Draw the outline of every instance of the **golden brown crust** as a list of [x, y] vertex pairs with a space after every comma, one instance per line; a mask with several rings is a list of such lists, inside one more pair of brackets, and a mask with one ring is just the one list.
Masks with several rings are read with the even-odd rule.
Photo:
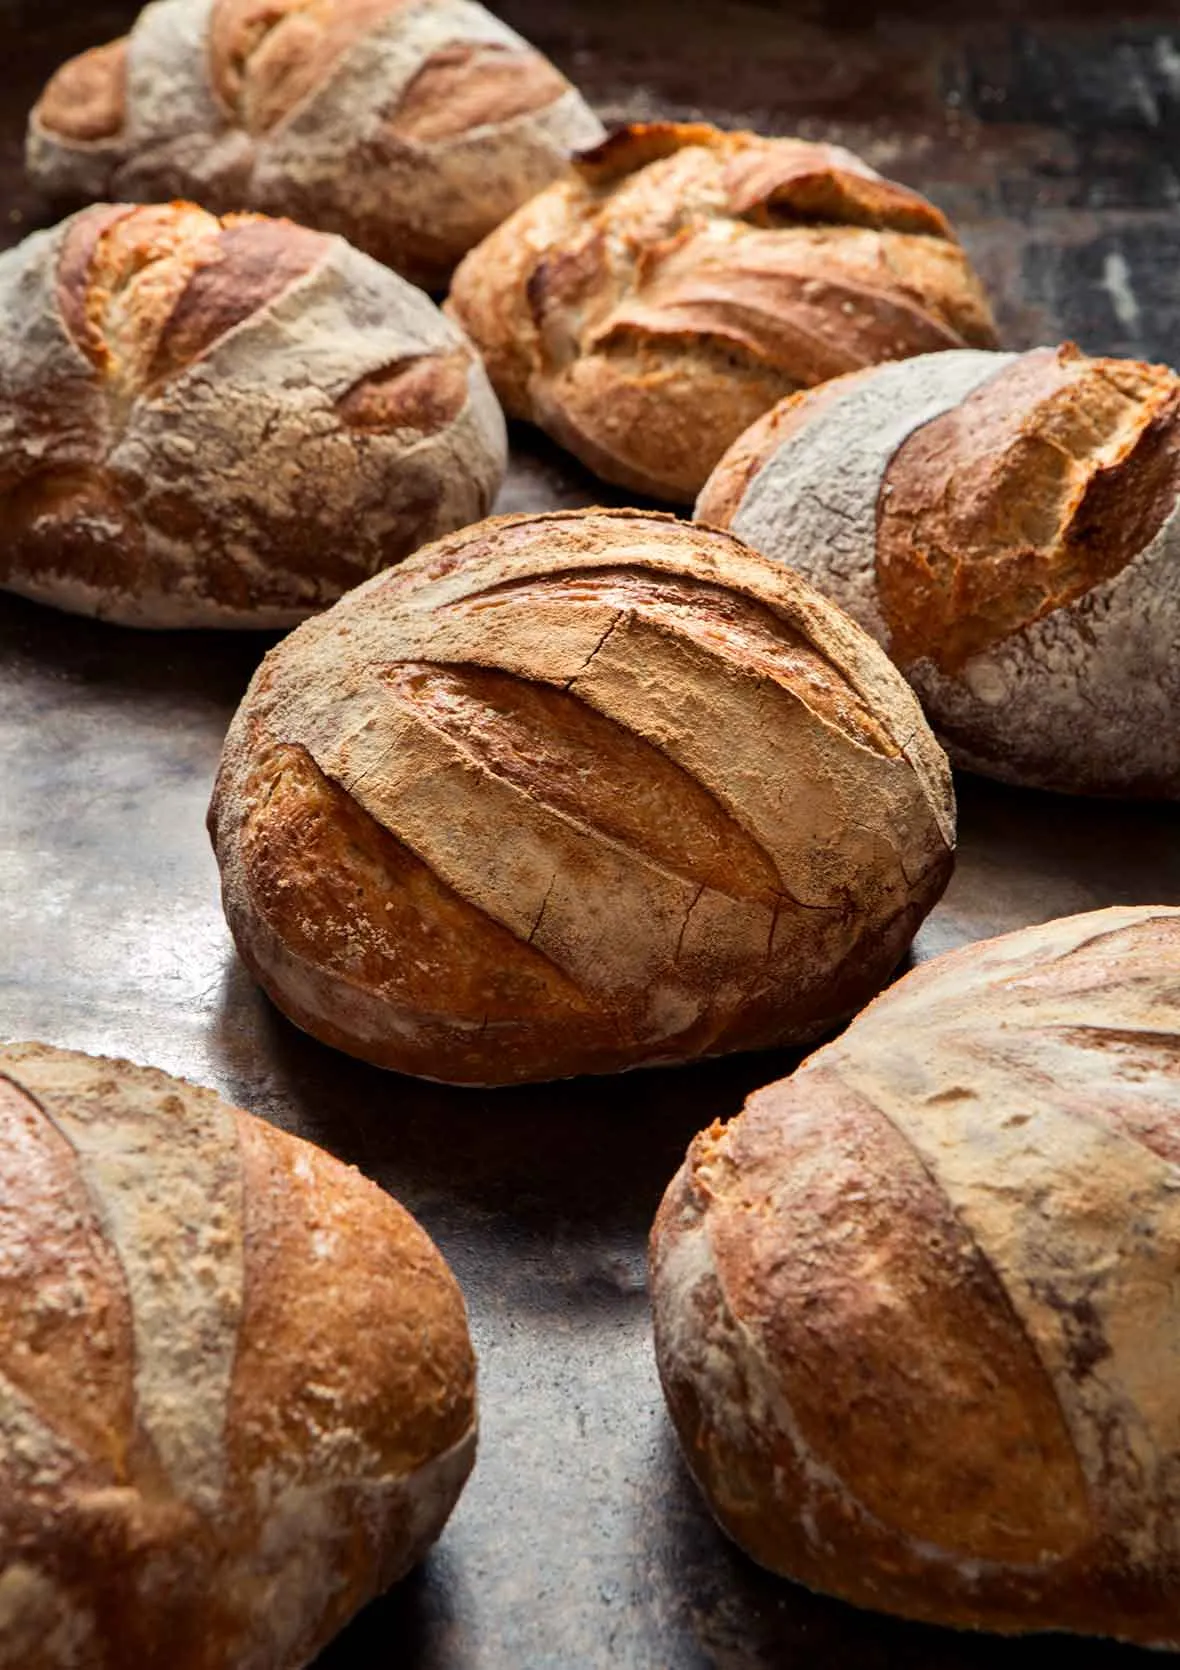
[[946, 673], [1114, 576], [1149, 544], [1175, 506], [1180, 487], [1180, 378], [1167, 368], [1133, 361], [1087, 358], [1069, 345], [1024, 355], [943, 416], [917, 430], [895, 454], [885, 475], [878, 513], [877, 582], [895, 658], [904, 666], [926, 658]]
[[511, 121], [551, 104], [565, 93], [569, 84], [550, 62], [533, 51], [512, 51], [504, 46], [458, 43], [439, 49], [422, 65], [388, 118], [389, 132], [407, 140], [428, 143], [454, 137], [472, 128]]
[[128, 38], [122, 38], [84, 53], [62, 65], [46, 86], [36, 107], [36, 117], [44, 127], [70, 142], [84, 144], [111, 138], [121, 131], [126, 115]]
[[757, 417], [787, 393], [886, 359], [994, 340], [992, 323], [976, 279], [939, 211], [914, 194], [874, 175], [859, 160], [835, 147], [714, 130], [702, 124], [654, 123], [627, 128], [579, 160], [577, 178], [544, 191], [468, 256], [455, 276], [449, 307], [478, 344], [506, 408], [539, 424], [602, 475], [630, 487], [677, 499], [692, 499], [725, 449]]
[[[250, 215], [213, 216], [191, 204], [96, 207], [11, 253], [0, 271], [0, 319], [20, 309], [29, 347], [14, 353], [0, 389], [0, 582], [33, 596], [140, 625], [285, 625], [303, 617], [423, 541], [486, 511], [501, 478], [505, 448], [502, 418], [473, 351], [426, 298], [343, 243], [294, 224]], [[29, 328], [28, 296], [43, 304], [36, 331]]]
[[732, 541], [663, 517], [600, 512], [493, 520], [420, 553], [398, 578], [354, 593], [312, 634], [293, 637], [263, 665], [232, 728], [209, 813], [228, 916], [244, 958], [282, 1009], [314, 1035], [381, 1065], [460, 1083], [510, 1082], [613, 1070], [813, 1035], [882, 978], [947, 879], [952, 831], [949, 782], [902, 685], [834, 613]]
[[1180, 1235], [1173, 1199], [1180, 1156], [1180, 1095], [1170, 971], [1180, 950], [1180, 912], [1162, 907], [1093, 913], [986, 942], [928, 963], [889, 991], [791, 1078], [752, 1096], [740, 1118], [698, 1136], [662, 1204], [652, 1235], [653, 1293], [660, 1375], [691, 1466], [723, 1526], [764, 1565], [859, 1604], [944, 1624], [1009, 1631], [1070, 1629], [1174, 1647], [1176, 1436], [1173, 1393], [1158, 1378], [1158, 1363], [1176, 1352], [1180, 1318], [1168, 1280]]
[[392, 13], [408, 4], [408, 0], [299, 0], [215, 0], [209, 24], [209, 58], [211, 85], [221, 102], [250, 133], [264, 133], [283, 121], [329, 77], [341, 56]]
[[443, 291], [457, 261], [522, 203], [567, 171], [571, 154], [602, 137], [603, 127], [566, 78], [514, 31], [475, 0], [155, 0], [142, 11], [127, 41], [63, 65], [30, 115], [26, 168], [44, 194], [69, 205], [111, 198], [155, 203], [186, 197], [217, 213], [246, 209], [281, 215], [340, 236], [421, 286]]
[[460, 1295], [440, 1256], [415, 1222], [378, 1189], [325, 1155], [167, 1075], [29, 1044], [0, 1049], [0, 1591], [0, 1658], [45, 1670], [120, 1670], [131, 1661], [147, 1670], [209, 1670], [229, 1662], [280, 1670], [306, 1663], [354, 1611], [404, 1571], [438, 1533], [472, 1462], [475, 1369]]

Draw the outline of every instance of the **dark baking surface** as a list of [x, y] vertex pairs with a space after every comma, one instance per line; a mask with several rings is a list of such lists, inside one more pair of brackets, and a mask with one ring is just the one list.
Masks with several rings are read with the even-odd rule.
[[[693, 1132], [791, 1064], [783, 1055], [513, 1092], [455, 1092], [379, 1074], [305, 1040], [266, 1004], [237, 963], [223, 926], [202, 818], [224, 728], [267, 641], [253, 636], [134, 635], [0, 597], [0, 1033], [128, 1056], [191, 1076], [363, 1167], [402, 1198], [436, 1236], [466, 1289], [481, 1363], [483, 1449], [474, 1478], [438, 1550], [419, 1573], [362, 1617], [320, 1661], [319, 1670], [549, 1670], [604, 1665], [683, 1669], [1041, 1666], [1049, 1644], [957, 1636], [862, 1614], [761, 1574], [721, 1539], [684, 1476], [664, 1414], [650, 1352], [644, 1281], [644, 1236], [660, 1195]], [[1031, 19], [1011, 0], [926, 6], [723, 4], [718, 0], [501, 0], [498, 9], [568, 69], [608, 116], [705, 115], [727, 124], [832, 134], [931, 195], [955, 217], [995, 296], [1005, 337], [1016, 346], [1073, 335], [1090, 349], [1180, 360], [1180, 19], [1175, 8], [1039, 5]], [[1180, 902], [1180, 809], [1059, 800], [961, 779], [961, 859], [948, 896], [920, 935], [919, 955], [1062, 913], [1122, 902]], [[0, 241], [12, 241], [45, 218], [19, 169], [24, 113], [59, 58], [122, 31], [135, 5], [0, 1]], [[606, 495], [553, 449], [522, 434], [504, 508], [586, 503]], [[1149, 1662], [1143, 1654], [1098, 1643], [1070, 1643], [1070, 1663], [1082, 1669]]]

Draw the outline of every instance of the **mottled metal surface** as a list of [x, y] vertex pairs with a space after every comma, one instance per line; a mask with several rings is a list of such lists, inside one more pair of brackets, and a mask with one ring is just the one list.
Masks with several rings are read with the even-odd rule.
[[[0, 1033], [127, 1055], [188, 1075], [362, 1166], [402, 1198], [437, 1237], [465, 1286], [481, 1361], [483, 1438], [479, 1468], [440, 1547], [421, 1572], [363, 1617], [321, 1661], [321, 1670], [542, 1670], [588, 1666], [958, 1670], [1043, 1664], [1047, 1645], [967, 1638], [870, 1617], [764, 1576], [722, 1541], [684, 1476], [665, 1420], [651, 1358], [644, 1286], [644, 1236], [661, 1191], [694, 1131], [790, 1064], [783, 1056], [506, 1093], [452, 1092], [375, 1073], [303, 1039], [264, 1002], [236, 962], [222, 923], [202, 817], [224, 727], [267, 640], [246, 636], [133, 635], [0, 598]], [[1091, 348], [1179, 359], [1180, 27], [1174, 14], [1042, 6], [1031, 23], [1010, 3], [892, 10], [741, 5], [507, 0], [500, 9], [563, 63], [608, 112], [703, 114], [725, 121], [834, 134], [928, 191], [955, 214], [998, 297], [1003, 328], [1015, 345], [1073, 333]], [[1060, 801], [962, 779], [958, 875], [919, 941], [919, 955], [1056, 914], [1116, 902], [1180, 902], [1180, 809]], [[19, 179], [20, 128], [34, 90], [59, 56], [120, 30], [134, 6], [0, 3], [0, 229], [11, 240], [43, 213]], [[551, 448], [521, 434], [505, 507], [588, 502], [602, 492]], [[1082, 1642], [1068, 1648], [1078, 1670], [1149, 1662], [1132, 1651]]]

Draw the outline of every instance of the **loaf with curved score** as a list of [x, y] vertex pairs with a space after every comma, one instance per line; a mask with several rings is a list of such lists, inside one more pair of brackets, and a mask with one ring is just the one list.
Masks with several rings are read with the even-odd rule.
[[1070, 792], [1177, 797], [1180, 789], [1180, 377], [1164, 366], [1085, 355], [1068, 344], [1021, 354], [945, 353], [869, 371], [780, 404], [737, 442], [709, 480], [696, 506], [698, 519], [733, 530], [768, 556], [795, 569], [845, 609], [885, 647], [916, 689], [932, 724], [956, 763], [1010, 782]]
[[950, 875], [954, 807], [946, 763], [905, 684], [871, 641], [808, 587], [727, 536], [651, 513], [591, 511], [492, 519], [438, 544], [356, 591], [270, 652], [232, 722], [209, 814], [228, 920], [244, 960], [282, 1010], [316, 1037], [385, 1067], [455, 1083], [505, 1083], [604, 1072], [814, 1037], [853, 1011], [887, 978]]
[[519, 205], [565, 170], [572, 150], [601, 140], [603, 128], [576, 90], [542, 55], [474, 0], [157, 0], [142, 11], [129, 36], [66, 62], [47, 85], [30, 118], [27, 157], [32, 180], [56, 197], [148, 201], [187, 197], [218, 213], [246, 209], [287, 216], [346, 239], [420, 285], [441, 289], [457, 260]]
[[722, 1527], [764, 1567], [859, 1605], [943, 1625], [1008, 1632], [1067, 1630], [1180, 1648], [1180, 1035], [1180, 909], [1109, 909], [1029, 928], [934, 959], [898, 983], [789, 1078], [753, 1094], [738, 1118], [700, 1134], [662, 1203], [651, 1240], [657, 1358], [668, 1403], [691, 1467]]
[[508, 414], [535, 422], [603, 478], [648, 495], [690, 503], [725, 450], [747, 426], [783, 396], [869, 364], [945, 348], [994, 346], [994, 326], [979, 282], [944, 216], [920, 195], [880, 176], [842, 147], [717, 129], [702, 123], [632, 124], [578, 160], [573, 173], [533, 199], [475, 249], [457, 270], [447, 306], [481, 349]]
[[0, 1662], [9, 1670], [299, 1670], [364, 1604], [406, 1572], [438, 1537], [472, 1467], [476, 1440], [475, 1367], [460, 1291], [427, 1234], [384, 1191], [321, 1151], [229, 1106], [216, 1095], [154, 1070], [39, 1045], [0, 1046]]
[[67, 609], [137, 626], [288, 627], [430, 539], [486, 514], [503, 478], [507, 457], [503, 418], [472, 347], [424, 294], [337, 238], [259, 216], [214, 217], [193, 205], [97, 205], [0, 257], [0, 586]]

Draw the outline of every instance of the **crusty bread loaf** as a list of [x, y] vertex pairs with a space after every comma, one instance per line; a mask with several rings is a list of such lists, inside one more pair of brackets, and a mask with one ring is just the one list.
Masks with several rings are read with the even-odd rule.
[[322, 1152], [165, 1073], [37, 1045], [0, 1046], [0, 1664], [7, 1670], [286, 1670], [305, 1665], [360, 1606], [404, 1573], [438, 1536], [471, 1468], [475, 1446], [474, 1362], [459, 1288], [429, 1238], [387, 1194]]
[[231, 726], [209, 814], [229, 922], [243, 958], [282, 1010], [316, 1037], [384, 1066], [454, 1083], [504, 1083], [601, 1072], [813, 1037], [856, 1008], [886, 979], [949, 876], [954, 827], [949, 772], [907, 687], [872, 641], [802, 583], [732, 539], [665, 516], [599, 511], [496, 518], [442, 542], [351, 594], [269, 653]]
[[1180, 784], [1180, 378], [1166, 367], [1086, 356], [1068, 345], [1021, 354], [945, 353], [868, 371], [782, 403], [740, 438], [709, 481], [696, 506], [698, 519], [735, 530], [766, 555], [795, 569], [840, 604], [887, 649], [914, 687], [954, 762], [1007, 781], [1071, 792], [1177, 797]]
[[652, 1236], [652, 1274], [658, 1360], [669, 1405], [691, 1466], [722, 1526], [762, 1565], [857, 1604], [943, 1624], [1003, 1631], [1070, 1630], [1180, 1648], [1180, 1050], [1180, 909], [1112, 909], [1049, 923], [951, 953], [908, 975], [790, 1078], [754, 1094], [739, 1118], [699, 1135], [663, 1202]]
[[140, 626], [278, 627], [293, 624], [418, 545], [486, 514], [503, 477], [507, 452], [503, 418], [472, 347], [426, 296], [339, 239], [252, 215], [217, 219], [191, 205], [94, 207], [0, 257], [0, 586], [67, 609]]
[[574, 174], [537, 196], [469, 255], [456, 274], [448, 307], [483, 351], [495, 387], [510, 414], [536, 422], [602, 477], [640, 492], [690, 502], [724, 451], [752, 421], [787, 393], [876, 362], [934, 350], [995, 343], [992, 322], [978, 281], [941, 213], [917, 194], [880, 177], [841, 147], [717, 130], [704, 124], [654, 123], [625, 128], [580, 161]]
[[600, 140], [603, 128], [576, 91], [548, 61], [474, 0], [158, 0], [143, 10], [129, 37], [70, 60], [52, 78], [31, 116], [27, 153], [30, 175], [56, 197], [145, 201], [189, 196], [213, 211], [260, 209], [341, 235], [419, 284], [442, 287], [457, 260], [525, 200], [564, 171], [571, 150]]

